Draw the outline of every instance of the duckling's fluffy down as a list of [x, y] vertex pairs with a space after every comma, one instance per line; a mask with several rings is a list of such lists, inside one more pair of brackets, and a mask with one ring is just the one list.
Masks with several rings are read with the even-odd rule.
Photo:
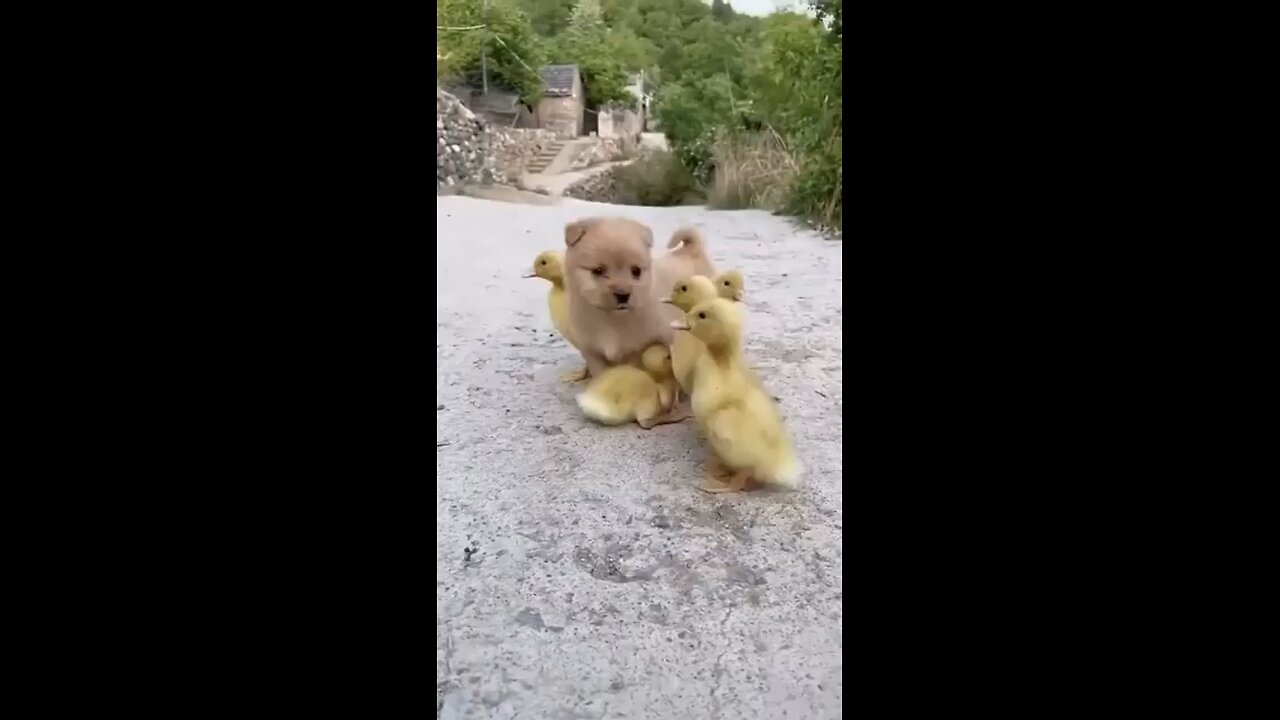
[[589, 418], [606, 425], [617, 425], [637, 419], [638, 412], [647, 416], [653, 408], [640, 406], [657, 402], [657, 384], [647, 372], [633, 366], [623, 365], [610, 368], [593, 380], [586, 390], [576, 397], [578, 405]]
[[598, 394], [583, 392], [576, 397], [577, 403], [584, 414], [591, 419], [606, 425], [616, 425], [625, 423], [632, 419], [626, 412], [619, 408], [616, 402], [611, 402], [605, 399]]

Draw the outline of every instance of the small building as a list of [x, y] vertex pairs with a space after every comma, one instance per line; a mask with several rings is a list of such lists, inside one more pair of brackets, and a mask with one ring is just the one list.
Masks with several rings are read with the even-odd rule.
[[585, 93], [580, 71], [576, 64], [548, 65], [541, 68], [539, 74], [544, 86], [543, 96], [539, 102], [535, 112], [539, 127], [552, 130], [562, 137], [576, 137], [583, 134], [584, 124]]
[[626, 138], [637, 142], [643, 129], [643, 117], [628, 107], [614, 106], [602, 106], [597, 113], [598, 124], [597, 129], [599, 137], [606, 138]]
[[463, 85], [456, 85], [446, 89], [461, 101], [467, 108], [493, 125], [506, 128], [537, 128], [537, 123], [530, 108], [522, 103], [519, 96], [516, 92], [496, 87], [491, 85], [487, 94], [478, 87]]

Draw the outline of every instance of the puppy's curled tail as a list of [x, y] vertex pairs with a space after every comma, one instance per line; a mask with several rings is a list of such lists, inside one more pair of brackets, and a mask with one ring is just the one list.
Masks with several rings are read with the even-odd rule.
[[705, 249], [702, 238], [695, 229], [686, 227], [677, 230], [672, 236], [667, 245], [667, 249], [672, 249], [683, 243], [683, 249], [688, 249], [692, 251], [702, 253]]

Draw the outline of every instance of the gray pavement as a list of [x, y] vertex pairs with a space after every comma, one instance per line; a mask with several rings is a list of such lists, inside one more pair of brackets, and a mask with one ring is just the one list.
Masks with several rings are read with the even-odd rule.
[[[842, 245], [765, 212], [611, 206], [566, 199], [557, 206], [529, 206], [458, 196], [437, 198], [437, 430], [437, 523], [437, 716], [443, 718], [762, 718], [816, 719], [842, 717]], [[684, 223], [701, 229], [719, 268], [742, 267], [747, 283], [747, 357], [777, 397], [806, 470], [798, 491], [708, 495], [696, 490], [707, 455], [691, 421], [644, 431], [635, 426], [604, 428], [586, 421], [572, 400], [583, 386], [561, 383], [558, 374], [579, 366], [580, 358], [553, 330], [545, 307], [546, 282], [520, 278], [540, 250], [562, 248], [564, 223], [589, 215], [625, 215], [649, 224], [659, 246]]]

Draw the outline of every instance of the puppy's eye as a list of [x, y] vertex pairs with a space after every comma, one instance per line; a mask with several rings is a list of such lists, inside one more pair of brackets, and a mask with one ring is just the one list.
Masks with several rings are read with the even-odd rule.
[[593, 275], [598, 277], [603, 275], [606, 269], [602, 266], [598, 266], [593, 268], [592, 268], [591, 272]]
[[697, 316], [701, 319], [706, 319], [706, 315], [705, 312], [700, 312]]
[[632, 266], [631, 271], [633, 278], [639, 278], [641, 275], [641, 269], [637, 266]]
[[687, 286], [682, 285], [680, 289], [681, 289], [682, 292], [687, 292]]

